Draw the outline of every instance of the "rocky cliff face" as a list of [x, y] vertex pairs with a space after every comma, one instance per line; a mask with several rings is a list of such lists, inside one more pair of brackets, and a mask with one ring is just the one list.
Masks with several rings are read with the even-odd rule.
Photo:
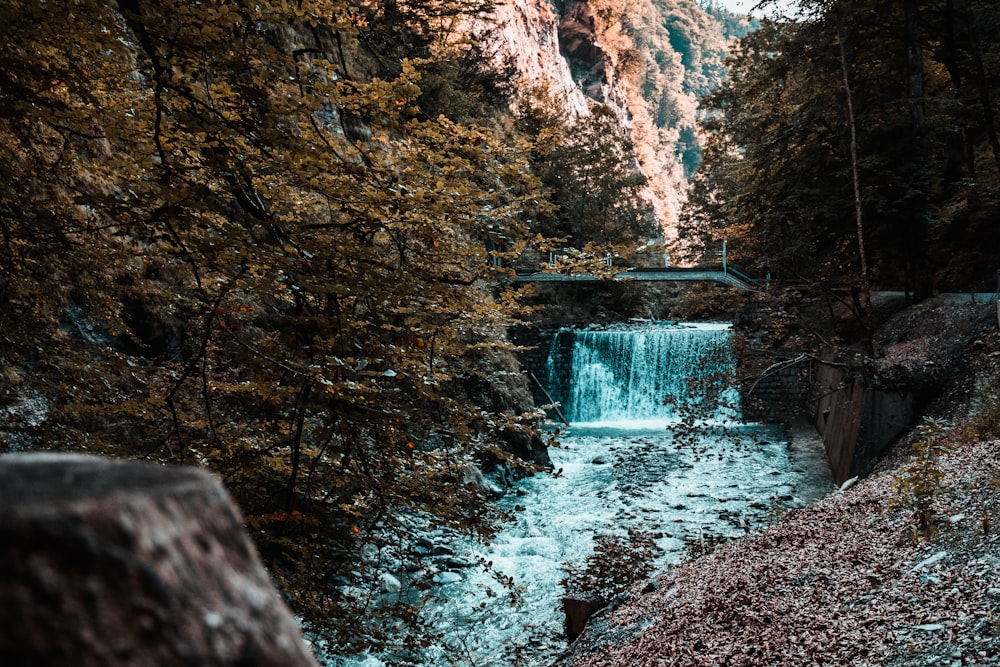
[[655, 4], [648, 0], [641, 0], [638, 7], [625, 8], [620, 0], [498, 0], [493, 18], [497, 27], [496, 57], [515, 64], [524, 89], [539, 88], [547, 90], [571, 119], [585, 116], [594, 105], [603, 104], [611, 108], [636, 145], [635, 166], [648, 180], [647, 196], [657, 212], [665, 237], [671, 237], [686, 190], [687, 179], [700, 154], [697, 136], [697, 97], [718, 82], [731, 27], [689, 0], [671, 0]]
[[567, 110], [575, 115], [586, 114], [587, 102], [582, 92], [575, 85], [567, 61], [561, 57], [557, 27], [559, 18], [548, 2], [540, 3], [535, 0], [503, 0], [496, 6], [495, 17], [499, 30], [497, 53], [499, 58], [512, 60], [526, 85], [548, 85], [556, 98], [564, 100]]
[[586, 115], [594, 104], [604, 104], [613, 109], [626, 127], [631, 127], [631, 111], [614, 59], [604, 48], [597, 37], [597, 23], [591, 3], [573, 0], [556, 6], [548, 0], [502, 0], [497, 4], [494, 17], [499, 27], [498, 55], [511, 60], [516, 66], [525, 87], [543, 86], [561, 103], [570, 118]]
[[576, 83], [588, 99], [611, 107], [626, 127], [631, 127], [631, 113], [626, 93], [622, 87], [618, 70], [614, 59], [601, 43], [597, 34], [597, 23], [592, 6], [587, 2], [574, 1], [565, 3], [558, 29], [561, 51], [568, 61]]

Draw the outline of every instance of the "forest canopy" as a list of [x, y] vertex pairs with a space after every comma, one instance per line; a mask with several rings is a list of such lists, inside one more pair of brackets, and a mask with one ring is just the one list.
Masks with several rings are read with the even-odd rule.
[[1000, 183], [1000, 145], [997, 127], [1000, 27], [997, 3], [975, 0], [942, 3], [908, 0], [887, 3], [864, 0], [802, 0], [794, 18], [765, 20], [761, 29], [740, 40], [727, 61], [728, 77], [721, 87], [701, 101], [707, 139], [703, 163], [695, 178], [680, 233], [693, 257], [725, 238], [734, 259], [756, 274], [829, 288], [906, 290], [920, 299], [935, 290], [996, 289], [1000, 241], [998, 187]]

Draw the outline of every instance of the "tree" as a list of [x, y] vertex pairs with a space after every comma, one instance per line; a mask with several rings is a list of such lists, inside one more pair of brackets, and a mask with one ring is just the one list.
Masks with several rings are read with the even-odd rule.
[[[714, 239], [728, 239], [734, 261], [742, 261], [751, 271], [806, 276], [821, 280], [842, 274], [842, 234], [851, 218], [844, 216], [845, 196], [850, 191], [846, 149], [841, 154], [837, 144], [846, 146], [845, 136], [815, 138], [814, 132], [842, 128], [846, 125], [836, 112], [843, 108], [836, 96], [834, 55], [818, 37], [813, 26], [791, 26], [768, 21], [741, 41], [730, 58], [727, 82], [703, 101], [706, 128], [709, 132], [703, 168], [705, 187], [691, 203], [692, 216], [700, 216], [702, 226], [710, 223]], [[792, 64], [804, 60], [829, 68], [825, 74], [830, 85], [818, 85]]]
[[590, 115], [578, 120], [571, 129], [567, 126], [545, 130], [552, 136], [559, 137], [544, 155], [536, 156], [536, 168], [543, 183], [552, 190], [552, 200], [556, 207], [554, 226], [545, 229], [550, 236], [567, 236], [578, 249], [589, 243], [600, 245], [624, 245], [644, 241], [656, 235], [655, 218], [647, 199], [642, 195], [646, 181], [634, 159], [634, 148], [630, 139], [621, 134], [621, 126], [611, 109], [597, 105]]
[[[800, 278], [829, 287], [862, 288], [860, 276], [868, 276], [873, 286], [908, 290], [918, 298], [928, 295], [935, 280], [953, 283], [958, 275], [993, 283], [992, 270], [972, 269], [974, 261], [993, 265], [973, 248], [995, 235], [985, 229], [978, 204], [995, 173], [978, 182], [957, 180], [956, 173], [972, 173], [975, 153], [989, 148], [991, 121], [977, 123], [981, 130], [971, 132], [976, 97], [980, 108], [991, 107], [966, 84], [966, 91], [954, 84], [972, 81], [973, 61], [958, 54], [974, 52], [956, 7], [942, 9], [922, 2], [875, 3], [862, 0], [800, 3], [798, 19], [767, 23], [741, 41], [730, 57], [728, 81], [703, 102], [706, 129], [710, 132], [703, 175], [698, 177], [684, 225], [704, 237], [727, 238], [736, 257], [756, 270]], [[869, 270], [861, 268], [860, 244], [865, 247]], [[855, 220], [864, 220], [862, 235], [857, 235]], [[852, 142], [856, 147], [856, 160], [850, 160]]]
[[[481, 456], [502, 455], [496, 433], [514, 428], [535, 436], [532, 417], [470, 405], [462, 386], [482, 369], [482, 356], [504, 350], [503, 327], [518, 316], [518, 295], [501, 289], [486, 250], [526, 236], [520, 209], [538, 188], [517, 144], [483, 127], [425, 114], [420, 101], [422, 68], [435, 69], [434, 49], [383, 71], [365, 24], [376, 8], [358, 9], [336, 0], [298, 2], [62, 1], [13, 0], [0, 9], [6, 30], [0, 41], [0, 174], [2, 357], [27, 384], [5, 388], [6, 401], [29, 391], [44, 397], [49, 413], [35, 435], [48, 446], [203, 465], [218, 471], [236, 497], [274, 577], [307, 621], [346, 645], [403, 641], [382, 619], [387, 615], [420, 633], [419, 593], [388, 602], [375, 595], [343, 596], [348, 585], [371, 590], [382, 562], [358, 557], [364, 544], [382, 556], [393, 538], [395, 559], [407, 556], [408, 517], [422, 516], [472, 535], [490, 535], [497, 518], [463, 472]], [[430, 40], [438, 22], [479, 9], [458, 1], [412, 6], [401, 19]]]

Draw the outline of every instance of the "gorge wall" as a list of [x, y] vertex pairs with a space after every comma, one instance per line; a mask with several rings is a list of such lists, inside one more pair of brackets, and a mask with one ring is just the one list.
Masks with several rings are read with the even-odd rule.
[[672, 236], [689, 177], [700, 159], [697, 120], [697, 99], [718, 84], [723, 76], [723, 61], [731, 39], [745, 34], [751, 24], [720, 9], [704, 8], [690, 0], [670, 0], [658, 3], [646, 0], [627, 5], [619, 0], [499, 0], [492, 18], [496, 29], [495, 57], [514, 65], [521, 79], [520, 90], [545, 91], [571, 119], [581, 119], [596, 105], [605, 105], [613, 111], [624, 133], [635, 143], [635, 168], [647, 178], [646, 196], [655, 210], [665, 237]]

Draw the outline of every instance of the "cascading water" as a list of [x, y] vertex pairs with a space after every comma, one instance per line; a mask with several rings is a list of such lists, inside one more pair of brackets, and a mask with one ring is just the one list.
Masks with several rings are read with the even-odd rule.
[[[570, 422], [578, 424], [613, 424], [623, 427], [649, 427], [697, 415], [700, 419], [730, 421], [738, 417], [738, 392], [727, 380], [733, 361], [729, 345], [729, 326], [724, 324], [705, 323], [676, 326], [661, 325], [603, 330], [562, 331], [553, 338], [548, 361], [549, 383], [563, 404], [563, 412]], [[568, 370], [568, 384], [559, 376]]]
[[[727, 324], [667, 325], [663, 324], [601, 330], [562, 330], [553, 337], [548, 362], [548, 392], [562, 403], [572, 426], [559, 436], [561, 446], [549, 451], [557, 471], [528, 477], [499, 503], [515, 519], [487, 545], [440, 544], [472, 561], [487, 563], [518, 590], [523, 604], [513, 608], [500, 603], [507, 592], [490, 573], [473, 567], [447, 570], [447, 565], [434, 566], [434, 603], [427, 608], [443, 638], [438, 650], [413, 662], [371, 657], [364, 662], [332, 662], [366, 667], [407, 664], [506, 667], [549, 664], [564, 646], [560, 605], [567, 567], [585, 564], [598, 535], [624, 535], [635, 528], [654, 536], [662, 555], [656, 564], [662, 568], [683, 558], [692, 544], [713, 537], [734, 537], [763, 522], [776, 507], [800, 505], [830, 488], [828, 466], [825, 483], [816, 473], [822, 454], [815, 451], [791, 454], [782, 426], [738, 423], [737, 393], [730, 381], [733, 365]], [[448, 539], [429, 532], [428, 542]]]

